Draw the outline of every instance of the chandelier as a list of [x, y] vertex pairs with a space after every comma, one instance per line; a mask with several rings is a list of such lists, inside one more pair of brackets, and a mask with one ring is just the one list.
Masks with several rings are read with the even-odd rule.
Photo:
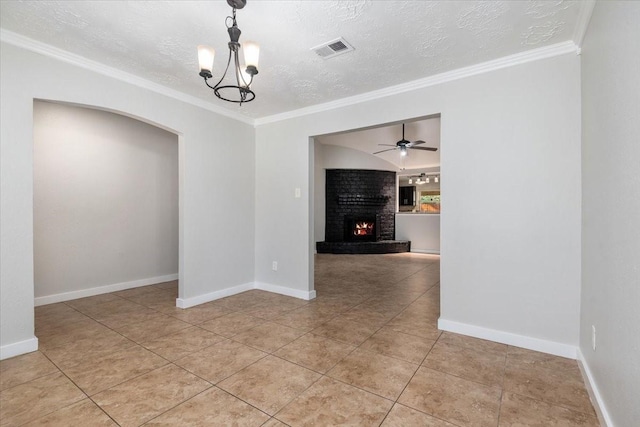
[[[246, 0], [226, 0], [232, 8], [232, 16], [228, 16], [225, 21], [230, 39], [228, 44], [229, 54], [226, 68], [220, 80], [213, 86], [208, 81], [213, 77], [212, 73], [215, 50], [209, 46], [203, 45], [198, 45], [198, 57], [200, 70], [199, 74], [204, 80], [206, 85], [211, 88], [219, 99], [240, 104], [251, 101], [255, 98], [255, 94], [250, 88], [253, 78], [258, 72], [257, 68], [259, 55], [259, 46], [252, 42], [245, 42], [243, 46], [238, 42], [242, 31], [237, 27], [236, 16], [236, 9], [242, 9], [246, 4]], [[223, 84], [233, 58], [234, 64], [233, 70], [234, 76], [230, 79], [237, 84]], [[239, 59], [239, 51], [242, 46], [244, 54], [245, 64], [242, 68]]]

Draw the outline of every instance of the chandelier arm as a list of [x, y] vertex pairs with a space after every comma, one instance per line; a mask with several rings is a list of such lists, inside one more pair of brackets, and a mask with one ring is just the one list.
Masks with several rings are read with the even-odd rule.
[[233, 51], [235, 70], [235, 75], [236, 85], [237, 85], [240, 98], [240, 106], [246, 99], [246, 95], [243, 91], [240, 82], [241, 79], [244, 83], [244, 80], [241, 74], [242, 74], [240, 70], [238, 54], [238, 50]]
[[[227, 64], [225, 70], [220, 79], [215, 85], [212, 89], [217, 89], [223, 80], [226, 76], [231, 60], [232, 55], [232, 51], [230, 50]], [[210, 85], [207, 86], [211, 87]]]
[[[251, 84], [253, 79], [253, 74], [251, 77], [250, 81], [247, 83], [244, 78], [244, 73], [241, 71], [239, 63], [240, 64], [238, 55], [238, 51], [235, 51], [234, 54], [235, 63], [236, 67], [236, 79], [239, 87], [244, 87], [249, 88], [250, 84]], [[245, 85], [241, 85], [241, 80], [242, 82]]]
[[210, 88], [213, 89], [215, 89], [215, 86], [211, 86], [208, 81], [208, 79], [205, 75], [205, 77], [203, 77], [206, 85]]
[[244, 79], [243, 79], [239, 64], [238, 51], [234, 51], [235, 72], [235, 79], [238, 87], [241, 87], [240, 80], [241, 82], [241, 79], [244, 84]]

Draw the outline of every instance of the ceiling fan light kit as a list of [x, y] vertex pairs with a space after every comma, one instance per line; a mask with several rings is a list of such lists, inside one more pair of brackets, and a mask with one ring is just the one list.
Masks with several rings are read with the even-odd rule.
[[[229, 52], [228, 60], [224, 73], [218, 82], [213, 86], [207, 81], [213, 77], [212, 73], [215, 54], [215, 50], [208, 46], [198, 45], [198, 57], [200, 70], [199, 74], [204, 80], [206, 85], [213, 90], [218, 98], [226, 101], [241, 104], [255, 99], [255, 94], [250, 87], [254, 77], [258, 73], [259, 45], [253, 42], [245, 42], [243, 46], [239, 42], [241, 31], [237, 25], [236, 16], [236, 10], [244, 8], [247, 0], [227, 0], [228, 5], [232, 7], [232, 16], [228, 16], [225, 21], [230, 39], [228, 44]], [[229, 70], [232, 58], [234, 63], [232, 79], [235, 79], [235, 84], [222, 84]], [[244, 51], [245, 67], [240, 66], [239, 55], [240, 47]]]

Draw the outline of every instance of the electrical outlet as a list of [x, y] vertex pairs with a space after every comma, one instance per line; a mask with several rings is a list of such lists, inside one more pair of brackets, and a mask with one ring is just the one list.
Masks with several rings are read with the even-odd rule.
[[277, 271], [278, 269], [278, 265], [277, 261], [273, 261], [272, 264], [272, 269], [273, 271]]
[[596, 349], [596, 329], [594, 325], [592, 325], [592, 348], [594, 352]]
[[301, 188], [295, 188], [294, 193], [294, 197], [297, 198], [301, 198]]

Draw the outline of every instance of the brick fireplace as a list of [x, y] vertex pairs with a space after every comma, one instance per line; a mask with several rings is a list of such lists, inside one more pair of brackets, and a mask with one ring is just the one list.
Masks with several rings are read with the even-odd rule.
[[396, 176], [396, 172], [373, 170], [339, 169], [327, 169], [325, 191], [325, 242], [317, 242], [318, 253], [383, 253], [408, 251], [409, 242], [395, 242]]

